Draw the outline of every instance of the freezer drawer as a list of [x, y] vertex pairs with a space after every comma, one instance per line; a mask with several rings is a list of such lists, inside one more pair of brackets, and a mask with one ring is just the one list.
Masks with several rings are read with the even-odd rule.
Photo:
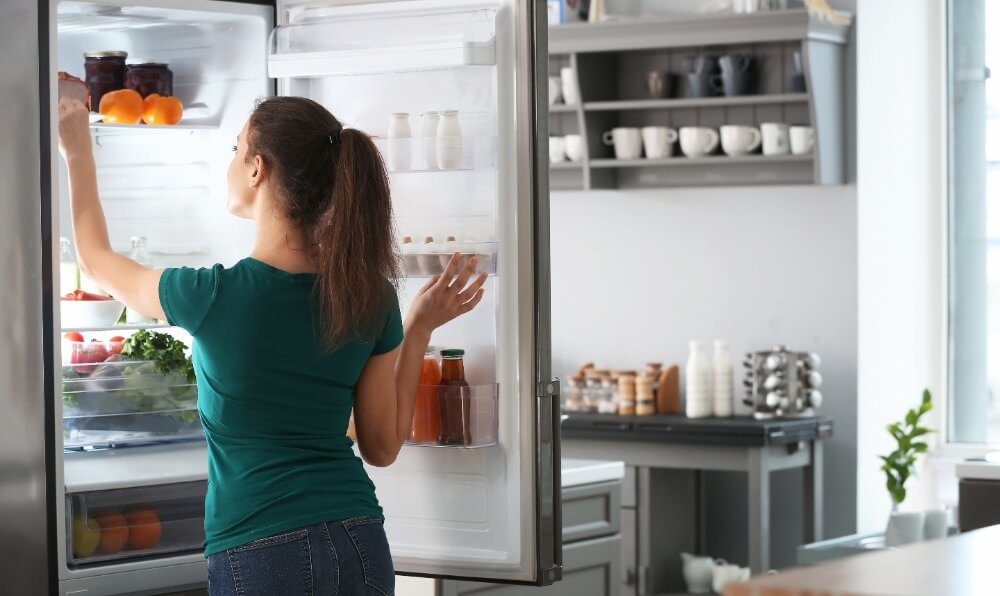
[[481, 594], [485, 596], [520, 596], [526, 593], [549, 596], [615, 596], [619, 595], [620, 572], [620, 536], [615, 535], [563, 545], [564, 564], [562, 580], [552, 585], [538, 588], [529, 588], [513, 585], [447, 581], [438, 582], [437, 596], [462, 596], [474, 594]]
[[206, 481], [78, 493], [66, 495], [67, 563], [73, 568], [190, 553], [200, 552], [203, 544], [204, 502], [206, 490]]

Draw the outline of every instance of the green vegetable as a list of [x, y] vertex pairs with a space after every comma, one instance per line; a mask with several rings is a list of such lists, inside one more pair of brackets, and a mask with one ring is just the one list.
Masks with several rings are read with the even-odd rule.
[[122, 355], [126, 358], [136, 360], [148, 360], [154, 362], [159, 372], [165, 375], [174, 373], [184, 375], [189, 383], [194, 383], [195, 376], [191, 358], [187, 354], [187, 345], [168, 334], [145, 330], [139, 330], [125, 340]]

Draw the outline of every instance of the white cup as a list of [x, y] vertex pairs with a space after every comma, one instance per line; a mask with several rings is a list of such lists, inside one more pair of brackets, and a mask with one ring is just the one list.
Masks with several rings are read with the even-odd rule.
[[789, 128], [787, 124], [783, 123], [763, 123], [761, 126], [763, 153], [766, 155], [783, 155], [789, 153]]
[[558, 163], [564, 161], [566, 158], [566, 141], [563, 137], [555, 136], [551, 136], [549, 139], [549, 155], [551, 163]]
[[561, 92], [562, 84], [560, 76], [550, 76], [548, 79], [548, 101], [550, 106], [560, 102], [562, 99], [562, 94]]
[[790, 146], [791, 153], [797, 155], [809, 154], [813, 151], [815, 140], [814, 129], [809, 126], [792, 126], [789, 128]]
[[641, 129], [641, 133], [645, 156], [650, 159], [658, 159], [670, 156], [673, 143], [677, 142], [678, 134], [674, 129], [668, 127], [652, 126], [648, 126]]
[[565, 152], [570, 161], [577, 162], [583, 159], [584, 147], [582, 136], [578, 134], [570, 134], [564, 136], [565, 142]]
[[700, 157], [709, 154], [718, 147], [720, 139], [718, 132], [714, 129], [702, 127], [681, 127], [679, 134], [680, 144], [682, 152], [689, 157]]
[[602, 140], [605, 145], [613, 146], [616, 159], [638, 159], [641, 154], [642, 145], [641, 136], [639, 128], [627, 127], [618, 127], [604, 133]]
[[720, 128], [721, 145], [724, 152], [728, 155], [732, 156], [745, 155], [754, 151], [761, 145], [762, 139], [762, 134], [756, 127], [735, 125], [725, 125]]
[[949, 512], [945, 509], [933, 509], [925, 512], [924, 521], [923, 540], [933, 540], [947, 537], [948, 533], [949, 519]]
[[561, 87], [563, 100], [568, 105], [577, 105], [580, 101], [580, 96], [573, 67], [565, 67], [560, 70]]

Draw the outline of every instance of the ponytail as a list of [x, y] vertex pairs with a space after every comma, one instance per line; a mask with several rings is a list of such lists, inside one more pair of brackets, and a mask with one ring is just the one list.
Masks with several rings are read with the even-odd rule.
[[393, 220], [388, 177], [380, 154], [369, 136], [355, 129], [345, 128], [340, 131], [339, 147], [334, 149], [332, 197], [325, 221], [315, 230], [318, 247], [317, 262], [320, 272], [317, 286], [324, 336], [330, 346], [336, 346], [342, 338], [351, 338], [363, 333], [383, 315], [387, 306], [387, 279], [396, 280], [399, 276], [399, 263], [392, 237]]
[[352, 339], [363, 339], [380, 323], [391, 300], [396, 300], [393, 285], [399, 277], [399, 259], [393, 239], [393, 218], [387, 173], [380, 154], [369, 136], [359, 130], [346, 128], [324, 107], [309, 99], [298, 97], [273, 97], [259, 103], [249, 119], [247, 160], [258, 154], [274, 170], [276, 189], [284, 203], [284, 214], [294, 224], [300, 226], [311, 245], [312, 256], [319, 271], [315, 294], [324, 343], [331, 350]]

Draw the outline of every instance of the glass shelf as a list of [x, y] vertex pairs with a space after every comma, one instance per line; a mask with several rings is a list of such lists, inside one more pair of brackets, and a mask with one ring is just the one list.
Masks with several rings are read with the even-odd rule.
[[490, 275], [495, 275], [497, 267], [497, 256], [498, 242], [456, 242], [440, 243], [436, 242], [432, 244], [409, 244], [413, 248], [403, 251], [403, 266], [406, 277], [411, 278], [427, 278], [442, 273], [455, 252], [461, 253], [463, 260], [473, 256], [478, 257], [479, 261], [476, 272], [480, 273], [484, 272]]

